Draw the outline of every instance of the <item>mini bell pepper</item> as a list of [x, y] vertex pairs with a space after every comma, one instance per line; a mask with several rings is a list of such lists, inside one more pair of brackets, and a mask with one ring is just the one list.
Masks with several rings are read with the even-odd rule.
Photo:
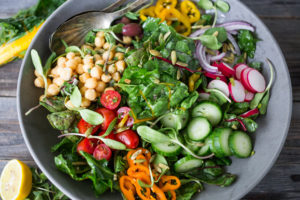
[[201, 15], [199, 10], [193, 2], [188, 0], [184, 0], [180, 5], [180, 7], [181, 13], [182, 13], [187, 16], [191, 24], [192, 23], [197, 22], [200, 18]]
[[158, 17], [159, 15], [163, 9], [166, 9], [175, 8], [177, 4], [177, 0], [158, 0], [155, 7], [155, 13]]
[[150, 6], [150, 7], [143, 9], [140, 11], [140, 18], [143, 22], [144, 21], [148, 18], [146, 17], [153, 17], [157, 16], [155, 14], [155, 6]]
[[170, 9], [165, 9], [158, 15], [161, 20], [163, 21], [167, 20], [167, 17], [170, 16], [174, 16], [177, 20], [183, 24], [186, 31], [183, 33], [182, 34], [186, 36], [188, 36], [191, 32], [191, 23], [189, 21], [188, 17], [180, 13], [181, 12], [174, 8], [168, 8]]

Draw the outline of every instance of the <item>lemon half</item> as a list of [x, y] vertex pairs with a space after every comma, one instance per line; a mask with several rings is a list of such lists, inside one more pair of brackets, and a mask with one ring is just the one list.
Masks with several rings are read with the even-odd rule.
[[9, 161], [4, 168], [1, 175], [0, 182], [0, 190], [1, 198], [4, 200], [24, 200], [29, 194], [31, 190], [32, 186], [32, 175], [31, 171], [27, 165], [22, 162], [18, 160], [14, 159], [14, 160]]

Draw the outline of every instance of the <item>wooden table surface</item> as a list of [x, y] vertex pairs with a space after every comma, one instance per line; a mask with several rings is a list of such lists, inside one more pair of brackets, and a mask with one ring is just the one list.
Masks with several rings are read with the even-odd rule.
[[[287, 61], [292, 81], [294, 102], [292, 121], [287, 140], [283, 149], [276, 163], [264, 179], [247, 195], [243, 199], [267, 200], [300, 199], [300, 11], [300, 0], [241, 0], [247, 5], [258, 15], [269, 28], [279, 43]], [[35, 165], [33, 160], [28, 151], [22, 137], [17, 117], [16, 104], [16, 95], [17, 81], [21, 60], [17, 60], [0, 68], [0, 172], [8, 160], [15, 158], [19, 159], [33, 166]], [[0, 18], [8, 17], [16, 13], [19, 9], [28, 7], [34, 4], [37, 0], [0, 0]]]

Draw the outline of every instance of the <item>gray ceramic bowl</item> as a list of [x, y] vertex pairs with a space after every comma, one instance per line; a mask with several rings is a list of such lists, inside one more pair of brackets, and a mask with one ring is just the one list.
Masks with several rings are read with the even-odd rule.
[[[285, 141], [290, 122], [292, 106], [292, 98], [290, 78], [285, 60], [279, 47], [270, 32], [257, 16], [244, 5], [236, 0], [229, 0], [231, 6], [231, 10], [226, 20], [244, 20], [250, 22], [257, 27], [257, 32], [262, 41], [258, 43], [258, 48], [256, 54], [256, 59], [263, 61], [268, 58], [274, 63], [276, 70], [276, 80], [272, 89], [272, 94], [267, 115], [259, 118], [258, 122], [259, 126], [258, 131], [254, 134], [255, 146], [255, 155], [248, 159], [234, 159], [232, 165], [228, 170], [233, 173], [238, 175], [238, 179], [236, 183], [227, 188], [221, 188], [214, 186], [206, 186], [204, 191], [194, 199], [210, 200], [215, 199], [232, 200], [241, 198], [253, 188], [266, 174], [274, 163], [280, 152]], [[54, 155], [50, 151], [51, 146], [58, 142], [57, 136], [58, 132], [51, 128], [46, 118], [47, 113], [45, 109], [39, 109], [27, 116], [23, 114], [30, 108], [38, 104], [38, 99], [42, 92], [42, 90], [35, 88], [33, 84], [34, 77], [33, 73], [34, 69], [28, 52], [24, 59], [20, 72], [18, 86], [18, 115], [22, 132], [29, 151], [40, 168], [52, 182], [63, 192], [72, 199], [97, 199], [93, 192], [90, 181], [78, 182], [74, 181], [55, 167], [53, 160]], [[54, 13], [45, 23], [32, 42], [28, 51], [33, 48], [37, 49], [43, 61], [50, 55], [48, 47], [48, 42], [50, 34], [63, 22], [70, 17], [78, 13], [85, 11], [101, 9], [114, 2], [109, 0], [69, 0]], [[122, 199], [119, 193], [107, 193], [101, 196], [101, 199]], [[268, 70], [263, 70], [268, 78]], [[267, 69], [266, 64], [263, 68]]]

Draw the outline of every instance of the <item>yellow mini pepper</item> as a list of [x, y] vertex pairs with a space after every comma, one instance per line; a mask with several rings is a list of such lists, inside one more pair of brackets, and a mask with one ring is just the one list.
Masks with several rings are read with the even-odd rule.
[[184, 15], [180, 13], [181, 12], [174, 8], [170, 8], [168, 9], [164, 9], [159, 15], [159, 19], [160, 17], [162, 21], [168, 20], [166, 19], [168, 18], [166, 17], [171, 16], [175, 18], [184, 25], [186, 31], [183, 33], [182, 34], [186, 36], [188, 36], [190, 34], [191, 30], [191, 24], [187, 16]]
[[164, 8], [165, 9], [175, 8], [177, 4], [177, 0], [158, 0], [155, 7], [155, 13], [158, 17]]
[[192, 23], [197, 22], [200, 18], [200, 12], [196, 6], [193, 2], [188, 0], [184, 0], [180, 5], [180, 9], [183, 14], [187, 16], [191, 24]]
[[143, 9], [140, 11], [140, 18], [143, 22], [144, 21], [148, 18], [146, 17], [155, 17], [155, 6], [150, 6], [150, 7]]

